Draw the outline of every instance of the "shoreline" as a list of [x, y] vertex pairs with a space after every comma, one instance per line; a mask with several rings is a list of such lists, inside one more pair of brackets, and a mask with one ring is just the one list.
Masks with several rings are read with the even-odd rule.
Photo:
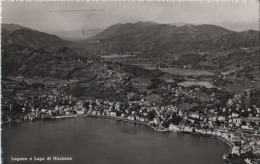
[[138, 121], [131, 120], [123, 118], [115, 117], [101, 115], [97, 115], [87, 114], [82, 117], [91, 117], [102, 118], [111, 119], [119, 121], [128, 122], [138, 124], [144, 125], [149, 127], [155, 130], [156, 131], [161, 132], [165, 132], [170, 131], [168, 132], [172, 131], [168, 129], [167, 130], [163, 130], [157, 129], [156, 128], [152, 126], [147, 123]]
[[[228, 145], [230, 149], [229, 150], [230, 153], [233, 147], [232, 143], [231, 143], [227, 140], [224, 138], [219, 136], [215, 136], [210, 134], [204, 134], [194, 131], [196, 132], [192, 132], [181, 130], [175, 131], [177, 130], [163, 129], [165, 130], [157, 129], [157, 128], [152, 126], [148, 123], [137, 121], [131, 120], [124, 118], [116, 117], [101, 115], [96, 115], [90, 114], [80, 115], [74, 114], [76, 115], [60, 116], [51, 117], [48, 119], [60, 119], [65, 118], [63, 119], [70, 118], [83, 118], [87, 117], [98, 118], [103, 118], [110, 119], [118, 121], [128, 122], [136, 124], [144, 125], [149, 127], [158, 132], [171, 132], [185, 134], [195, 135], [199, 135], [204, 137], [217, 139], [221, 140], [224, 144]], [[12, 122], [2, 122], [5, 123], [14, 123]], [[39, 119], [42, 120], [48, 120], [45, 118], [43, 119]], [[18, 123], [24, 122], [22, 121], [20, 122], [15, 122]], [[36, 121], [34, 120], [28, 120], [31, 121]], [[227, 153], [223, 155], [224, 156], [227, 154]], [[224, 158], [222, 159], [226, 160]]]
[[[230, 153], [233, 147], [233, 145], [228, 141], [224, 138], [219, 136], [216, 136], [208, 134], [203, 134], [196, 132], [179, 131], [169, 130], [171, 129], [161, 130], [156, 128], [152, 126], [147, 123], [136, 121], [126, 119], [122, 118], [108, 116], [98, 115], [87, 114], [85, 115], [84, 116], [84, 117], [88, 117], [101, 118], [112, 119], [114, 120], [128, 122], [138, 124], [144, 125], [149, 127], [155, 130], [155, 131], [162, 132], [171, 132], [184, 134], [197, 135], [205, 137], [210, 138], [221, 140], [224, 144], [228, 145], [230, 149], [229, 150]], [[227, 154], [227, 153], [223, 155], [223, 156]], [[225, 160], [224, 157], [223, 159]]]
[[[221, 137], [208, 134], [203, 134], [196, 132], [179, 131], [174, 131], [169, 129], [165, 130], [161, 130], [156, 128], [152, 126], [147, 123], [145, 123], [137, 121], [130, 120], [122, 118], [108, 116], [96, 115], [86, 114], [88, 115], [84, 115], [84, 117], [90, 117], [103, 118], [112, 119], [114, 120], [128, 122], [138, 124], [145, 125], [155, 130], [155, 131], [162, 132], [170, 132], [186, 134], [195, 135], [199, 135], [205, 137], [217, 139], [221, 140], [224, 144], [228, 145], [230, 149], [229, 150], [230, 153], [233, 147], [233, 145], [228, 141], [224, 138]], [[227, 153], [223, 155], [223, 156], [227, 154]]]

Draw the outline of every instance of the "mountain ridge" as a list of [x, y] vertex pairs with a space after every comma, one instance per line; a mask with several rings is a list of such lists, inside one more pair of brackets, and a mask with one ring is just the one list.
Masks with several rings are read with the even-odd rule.
[[[138, 22], [136, 23], [116, 24], [109, 27], [102, 32], [93, 37], [80, 42], [86, 45], [90, 45], [89, 42], [98, 41], [97, 46], [103, 48], [102, 52], [103, 51], [114, 53], [120, 53], [131, 52], [136, 51], [141, 53], [152, 54], [152, 55], [160, 53], [160, 54], [167, 53], [178, 53], [183, 52], [188, 50], [203, 51], [211, 50], [221, 48], [229, 48], [243, 46], [249, 46], [256, 45], [260, 42], [258, 40], [259, 32], [250, 30], [241, 32], [237, 32], [230, 30], [224, 28], [216, 25], [209, 24], [178, 26], [174, 26], [167, 24], [161, 24], [146, 22]], [[105, 45], [111, 45], [106, 47]]]
[[33, 30], [27, 27], [16, 24], [12, 24], [11, 22], [11, 24], [3, 23], [1, 25], [2, 31], [3, 29], [11, 32], [19, 29], [28, 29]]

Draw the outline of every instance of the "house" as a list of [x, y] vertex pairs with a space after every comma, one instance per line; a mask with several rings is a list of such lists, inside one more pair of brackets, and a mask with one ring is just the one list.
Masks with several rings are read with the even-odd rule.
[[196, 121], [192, 119], [188, 119], [190, 122], [194, 124], [195, 122]]
[[217, 121], [217, 116], [213, 116], [209, 118], [210, 121], [215, 122]]
[[226, 120], [224, 116], [218, 116], [218, 121], [223, 122]]
[[230, 139], [230, 137], [229, 133], [225, 132], [223, 132], [221, 136], [225, 139], [228, 140]]
[[145, 122], [145, 118], [141, 117], [140, 116], [140, 121], [143, 122]]
[[253, 130], [253, 128], [249, 125], [242, 125], [241, 128], [247, 130]]
[[179, 110], [178, 112], [179, 116], [182, 116], [180, 117], [184, 116], [184, 114], [182, 110]]
[[201, 134], [207, 134], [207, 131], [204, 129], [198, 129], [195, 131]]
[[250, 145], [242, 145], [241, 148], [241, 154], [248, 152], [252, 150]]
[[184, 127], [184, 131], [187, 132], [193, 132], [193, 128], [191, 127]]
[[78, 110], [76, 111], [78, 115], [83, 115], [84, 114], [84, 110]]
[[246, 158], [248, 159], [244, 159], [244, 160], [246, 163], [247, 164], [253, 164], [252, 161], [252, 159]]
[[132, 77], [132, 81], [137, 85], [140, 85], [147, 86], [151, 84], [151, 83], [150, 79], [142, 78], [138, 77], [134, 77], [133, 79]]
[[110, 116], [115, 117], [116, 117], [116, 112], [110, 112]]
[[260, 157], [260, 146], [258, 145], [254, 146], [252, 146], [253, 150], [253, 154], [256, 156]]
[[238, 114], [233, 112], [232, 115], [231, 113], [232, 118], [236, 118], [240, 115]]
[[216, 130], [214, 130], [213, 132], [212, 130], [212, 135], [217, 136], [221, 136], [221, 132]]
[[170, 124], [169, 126], [169, 130], [176, 131], [174, 132], [180, 131], [180, 128], [177, 126], [173, 124]]
[[200, 117], [198, 113], [193, 113], [190, 115], [188, 116], [194, 119], [199, 119], [199, 117]]
[[233, 146], [231, 152], [233, 154], [241, 155], [240, 154], [240, 146]]
[[160, 121], [159, 122], [159, 118], [154, 118], [153, 123], [157, 125], [159, 125]]
[[236, 143], [241, 143], [241, 137], [239, 133], [231, 133], [230, 138], [231, 142]]
[[45, 109], [41, 109], [41, 110], [42, 113], [46, 113], [48, 111]]

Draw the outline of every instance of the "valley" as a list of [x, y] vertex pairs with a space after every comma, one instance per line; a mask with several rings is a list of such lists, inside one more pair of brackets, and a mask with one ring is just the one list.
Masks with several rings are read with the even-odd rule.
[[[213, 25], [189, 25], [177, 27], [172, 25], [160, 24], [152, 22], [136, 22], [138, 23], [117, 24], [110, 27], [98, 34], [85, 40], [75, 41], [67, 41], [56, 36], [20, 26], [4, 26], [2, 34], [3, 43], [2, 48], [2, 121], [6, 123], [11, 122], [19, 122], [82, 115], [106, 116], [115, 117], [146, 123], [158, 130], [182, 130], [178, 127], [189, 127], [188, 132], [203, 130], [210, 131], [220, 131], [237, 139], [235, 143], [230, 137], [225, 138], [234, 147], [238, 146], [246, 151], [242, 153], [246, 157], [252, 154], [257, 155], [260, 149], [258, 148], [247, 149], [251, 142], [259, 141], [257, 137], [260, 132], [260, 106], [259, 97], [260, 93], [259, 54], [259, 32], [251, 30], [240, 32], [236, 32]], [[249, 135], [239, 130], [248, 130]], [[237, 156], [231, 154], [230, 161]], [[240, 143], [244, 139], [249, 140], [242, 144]], [[243, 160], [244, 156], [240, 158], [234, 160]], [[235, 155], [241, 155], [235, 151]]]

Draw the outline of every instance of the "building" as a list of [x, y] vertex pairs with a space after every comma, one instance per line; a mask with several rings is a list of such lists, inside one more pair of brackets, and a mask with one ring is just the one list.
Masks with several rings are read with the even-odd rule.
[[233, 146], [231, 152], [233, 154], [241, 155], [240, 154], [240, 146]]

